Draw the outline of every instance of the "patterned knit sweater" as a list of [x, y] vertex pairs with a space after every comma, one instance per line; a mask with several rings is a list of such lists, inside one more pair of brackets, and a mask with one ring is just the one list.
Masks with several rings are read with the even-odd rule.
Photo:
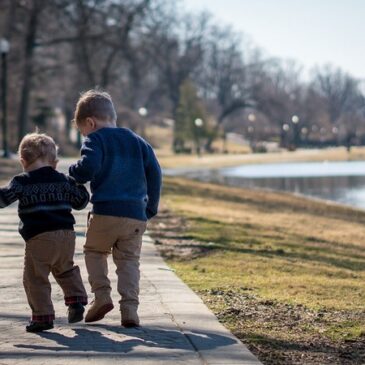
[[17, 175], [10, 182], [8, 186], [0, 188], [0, 208], [3, 208], [18, 200], [18, 213], [20, 218], [19, 231], [22, 236], [26, 241], [38, 234], [48, 231], [67, 229], [73, 230], [75, 220], [71, 212], [72, 208], [79, 210], [85, 208], [89, 200], [89, 194], [83, 185], [77, 185], [73, 178], [58, 172], [49, 166], [46, 166], [35, 170]]

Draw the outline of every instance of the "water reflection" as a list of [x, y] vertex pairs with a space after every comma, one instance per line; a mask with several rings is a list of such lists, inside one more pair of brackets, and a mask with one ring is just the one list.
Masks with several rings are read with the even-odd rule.
[[338, 162], [336, 163], [290, 163], [281, 164], [240, 166], [235, 168], [198, 171], [185, 171], [178, 173], [198, 180], [214, 182], [231, 186], [255, 188], [285, 191], [338, 202], [365, 209], [365, 162]]
[[[253, 188], [260, 188], [286, 191], [339, 202], [365, 208], [365, 177], [352, 176], [342, 177], [292, 178], [259, 178], [253, 179], [249, 178], [229, 177], [223, 177], [223, 183], [233, 186], [241, 186]], [[361, 191], [363, 195], [361, 196]]]

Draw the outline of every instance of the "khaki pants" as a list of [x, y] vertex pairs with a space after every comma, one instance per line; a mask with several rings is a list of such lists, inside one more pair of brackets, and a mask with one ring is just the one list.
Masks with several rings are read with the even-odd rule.
[[23, 282], [28, 301], [32, 311], [32, 321], [49, 321], [54, 319], [54, 310], [51, 298], [51, 286], [48, 277], [51, 272], [63, 291], [66, 305], [78, 302], [83, 304], [87, 304], [87, 295], [80, 274], [79, 267], [74, 264], [73, 259], [75, 248], [75, 232], [71, 230], [57, 230], [59, 231], [44, 232], [32, 238], [26, 242], [24, 268]]
[[121, 310], [128, 309], [137, 310], [139, 302], [139, 282], [140, 278], [139, 263], [143, 233], [146, 231], [147, 222], [123, 217], [119, 217], [91, 214], [88, 223], [88, 227], [86, 235], [86, 242], [84, 247], [86, 267], [88, 272], [90, 285], [95, 297], [110, 297], [111, 288], [108, 276], [108, 266], [107, 261], [108, 255], [112, 253], [118, 279], [118, 291], [121, 296], [120, 305]]

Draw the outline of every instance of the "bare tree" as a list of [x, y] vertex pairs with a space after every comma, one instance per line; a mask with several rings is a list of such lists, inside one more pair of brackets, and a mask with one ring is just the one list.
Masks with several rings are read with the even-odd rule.
[[[135, 44], [139, 38], [138, 30], [143, 22], [149, 7], [153, 0], [134, 0], [119, 2], [104, 0], [95, 1], [81, 0], [74, 1], [66, 0], [54, 0], [54, 11], [58, 14], [58, 23], [61, 29], [67, 29], [62, 35], [58, 33], [41, 41], [37, 44], [42, 48], [61, 47], [69, 57], [64, 62], [63, 67], [73, 66], [68, 71], [69, 80], [64, 82], [67, 86], [64, 95], [64, 109], [67, 115], [67, 120], [70, 121], [73, 104], [80, 91], [95, 87], [107, 88], [116, 94], [118, 98], [123, 100], [123, 90], [128, 90], [128, 95], [134, 95], [130, 87], [124, 87], [132, 78], [137, 79], [139, 71], [142, 67], [141, 62], [137, 63], [135, 53]], [[67, 126], [67, 134], [71, 126], [68, 121]], [[124, 104], [128, 104], [128, 100], [124, 100]], [[62, 74], [57, 76], [62, 79]]]
[[[220, 26], [207, 14], [187, 14], [174, 2], [167, 0], [28, 0], [0, 0], [0, 20], [3, 25], [3, 35], [13, 38], [9, 58], [9, 86], [12, 96], [9, 102], [10, 131], [14, 141], [21, 138], [28, 131], [30, 123], [37, 111], [37, 100], [42, 100], [43, 107], [50, 110], [61, 106], [67, 115], [66, 135], [68, 140], [73, 107], [80, 91], [97, 86], [108, 89], [124, 111], [138, 119], [138, 107], [147, 107], [151, 118], [176, 118], [177, 109], [181, 100], [181, 87], [187, 79], [192, 81], [197, 89], [197, 95], [207, 110], [210, 128], [215, 122], [215, 131], [209, 135], [207, 146], [209, 150], [217, 131], [230, 126], [229, 122], [235, 118], [237, 123], [241, 115], [246, 118], [254, 109], [263, 114], [260, 122], [274, 125], [266, 130], [280, 131], [281, 143], [299, 145], [302, 137], [301, 130], [308, 131], [311, 121], [326, 123], [330, 120], [337, 128], [347, 130], [348, 135], [356, 133], [354, 125], [363, 121], [363, 98], [358, 81], [340, 71], [329, 68], [318, 69], [309, 87], [300, 78], [300, 69], [296, 64], [264, 58], [257, 48], [242, 42], [241, 36], [230, 29]], [[295, 115], [301, 120], [296, 124], [290, 123]], [[283, 127], [286, 123], [290, 129], [288, 133]], [[318, 138], [314, 132], [311, 137]]]
[[344, 136], [344, 142], [349, 150], [356, 135], [356, 127], [359, 123], [364, 106], [364, 98], [360, 89], [360, 81], [354, 78], [340, 69], [327, 65], [320, 69], [316, 69], [314, 73], [314, 78], [312, 82], [312, 87], [324, 101], [330, 121], [334, 125], [343, 130]]
[[181, 18], [177, 18], [171, 15], [164, 19], [158, 19], [151, 31], [151, 36], [148, 50], [148, 54], [153, 60], [158, 71], [159, 79], [163, 86], [171, 102], [172, 108], [172, 115], [175, 117], [180, 98], [180, 90], [181, 86], [194, 72], [202, 61], [204, 50], [204, 38], [209, 20], [208, 16], [204, 14], [194, 17], [185, 13]]
[[256, 54], [247, 48], [247, 59], [244, 58], [242, 51], [242, 40], [240, 35], [234, 33], [228, 28], [222, 28], [213, 26], [207, 39], [207, 44], [204, 61], [197, 73], [197, 79], [207, 103], [213, 106], [214, 111], [217, 118], [216, 130], [207, 141], [206, 148], [209, 151], [214, 138], [218, 133], [219, 128], [223, 125], [225, 119], [238, 110], [254, 106], [254, 101], [252, 97], [251, 83], [255, 65], [250, 58]]
[[301, 68], [294, 61], [281, 62], [277, 60], [269, 60], [265, 65], [261, 72], [258, 76], [252, 90], [257, 110], [264, 114], [280, 131], [280, 144], [287, 147], [291, 142], [288, 140], [289, 130], [298, 127], [293, 127], [292, 122], [292, 117], [298, 113], [302, 91], [302, 85], [300, 81]]

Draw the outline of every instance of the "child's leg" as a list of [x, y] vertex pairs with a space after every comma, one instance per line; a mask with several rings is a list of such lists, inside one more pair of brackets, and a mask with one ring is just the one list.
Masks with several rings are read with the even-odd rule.
[[125, 326], [132, 326], [139, 325], [139, 319], [137, 313], [139, 302], [139, 286], [140, 276], [139, 263], [143, 234], [146, 229], [146, 222], [136, 220], [127, 218], [121, 218], [123, 231], [113, 248], [113, 259], [117, 267], [116, 271], [118, 278], [118, 291], [121, 296], [120, 307], [122, 318], [122, 324]]
[[74, 264], [73, 258], [75, 250], [75, 232], [70, 230], [61, 230], [53, 232], [54, 244], [57, 249], [57, 258], [52, 268], [52, 273], [58, 283], [64, 292], [65, 304], [68, 305], [76, 303], [80, 303], [83, 305], [87, 305], [87, 296], [80, 273], [79, 267]]
[[108, 269], [107, 258], [116, 239], [114, 231], [118, 228], [117, 217], [105, 216], [101, 215], [91, 214], [88, 223], [88, 227], [86, 235], [86, 242], [84, 246], [85, 262], [89, 277], [88, 278], [91, 286], [91, 290], [95, 295], [96, 297], [105, 296], [110, 296], [111, 288], [110, 281], [108, 277]]
[[55, 315], [53, 305], [51, 299], [51, 286], [48, 277], [51, 270], [52, 262], [54, 258], [54, 248], [48, 239], [46, 234], [40, 234], [30, 239], [26, 244], [24, 264], [23, 281], [25, 291], [27, 296], [28, 302], [32, 310], [32, 322], [51, 323], [53, 322]]
[[108, 254], [104, 252], [91, 251], [86, 246], [84, 250], [85, 258], [85, 262], [88, 274], [88, 279], [91, 287], [91, 291], [95, 294], [95, 297], [110, 297], [111, 290], [111, 286], [110, 281], [108, 277], [108, 264], [107, 262]]
[[110, 311], [114, 307], [110, 296], [111, 290], [110, 281], [108, 277], [108, 269], [107, 260], [108, 256], [111, 252], [111, 248], [116, 240], [115, 232], [118, 230], [118, 218], [114, 217], [91, 214], [88, 224], [88, 228], [86, 236], [86, 242], [84, 248], [86, 267], [89, 275], [88, 279], [91, 286], [91, 290], [95, 295], [95, 299], [85, 318], [85, 322], [93, 322], [102, 319], [106, 313]]

